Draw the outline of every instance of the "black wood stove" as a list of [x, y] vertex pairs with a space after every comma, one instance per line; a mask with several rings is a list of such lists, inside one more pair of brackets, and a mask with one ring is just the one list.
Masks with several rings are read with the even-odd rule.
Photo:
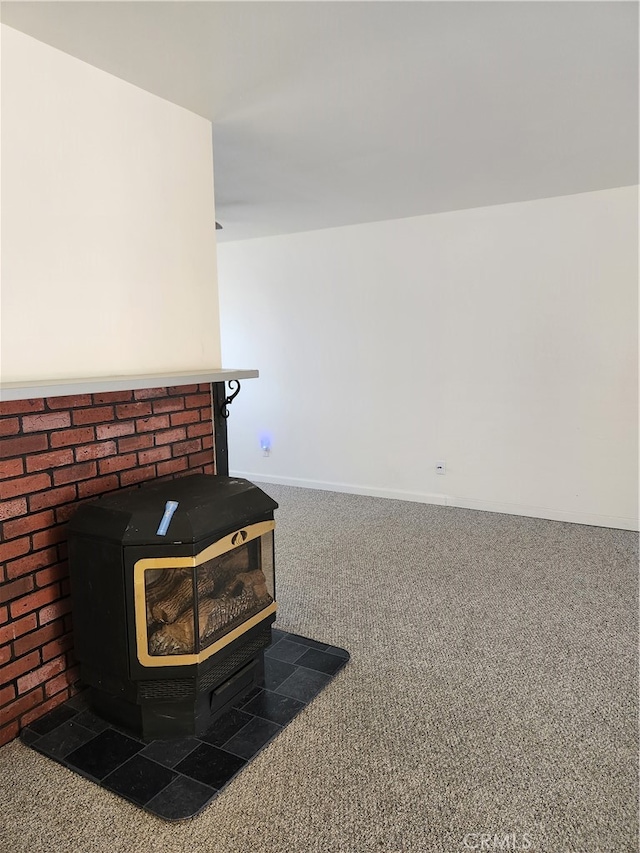
[[264, 671], [263, 651], [271, 643], [271, 625], [275, 619], [274, 512], [278, 504], [259, 488], [245, 480], [213, 475], [193, 475], [166, 482], [141, 484], [138, 488], [113, 493], [82, 506], [69, 524], [69, 560], [72, 590], [75, 652], [96, 713], [148, 740], [201, 734], [244, 693], [261, 683]]

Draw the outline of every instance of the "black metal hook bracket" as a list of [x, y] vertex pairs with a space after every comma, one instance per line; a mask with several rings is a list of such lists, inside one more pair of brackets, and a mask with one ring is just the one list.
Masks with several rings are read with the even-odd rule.
[[239, 393], [241, 388], [239, 380], [230, 380], [229, 383], [230, 390], [234, 384], [237, 386], [235, 390], [221, 402], [219, 413], [222, 418], [227, 419], [229, 416], [229, 412], [228, 407]]

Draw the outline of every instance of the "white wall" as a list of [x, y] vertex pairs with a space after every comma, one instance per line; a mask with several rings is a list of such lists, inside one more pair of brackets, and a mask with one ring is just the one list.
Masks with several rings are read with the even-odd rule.
[[2, 25], [2, 378], [6, 381], [179, 371], [220, 366], [211, 131], [210, 122], [12, 29]]
[[[229, 424], [231, 468], [249, 478], [626, 528], [638, 527], [638, 416], [637, 187], [626, 188], [219, 245], [223, 355], [228, 362], [258, 364], [262, 379], [246, 385], [233, 405]], [[262, 432], [271, 434], [272, 454], [265, 458], [259, 446]], [[435, 463], [442, 458], [448, 467], [445, 476], [435, 474]]]

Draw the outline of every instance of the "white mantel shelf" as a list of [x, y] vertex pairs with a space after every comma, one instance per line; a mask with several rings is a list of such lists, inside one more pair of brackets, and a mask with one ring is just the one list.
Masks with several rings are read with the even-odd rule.
[[185, 372], [146, 374], [91, 378], [78, 378], [5, 382], [0, 382], [0, 402], [39, 398], [111, 392], [109, 391], [136, 390], [161, 387], [224, 382], [255, 378], [259, 376], [259, 370], [210, 368]]

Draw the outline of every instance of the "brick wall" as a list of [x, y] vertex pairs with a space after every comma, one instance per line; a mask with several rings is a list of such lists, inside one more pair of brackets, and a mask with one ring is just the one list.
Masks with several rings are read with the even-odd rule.
[[70, 697], [77, 688], [78, 672], [73, 655], [73, 640], [66, 543], [66, 523], [81, 501], [149, 479], [168, 479], [190, 473], [214, 473], [214, 459], [211, 386], [196, 385], [0, 403], [0, 667], [0, 745], [15, 737], [21, 728]]

